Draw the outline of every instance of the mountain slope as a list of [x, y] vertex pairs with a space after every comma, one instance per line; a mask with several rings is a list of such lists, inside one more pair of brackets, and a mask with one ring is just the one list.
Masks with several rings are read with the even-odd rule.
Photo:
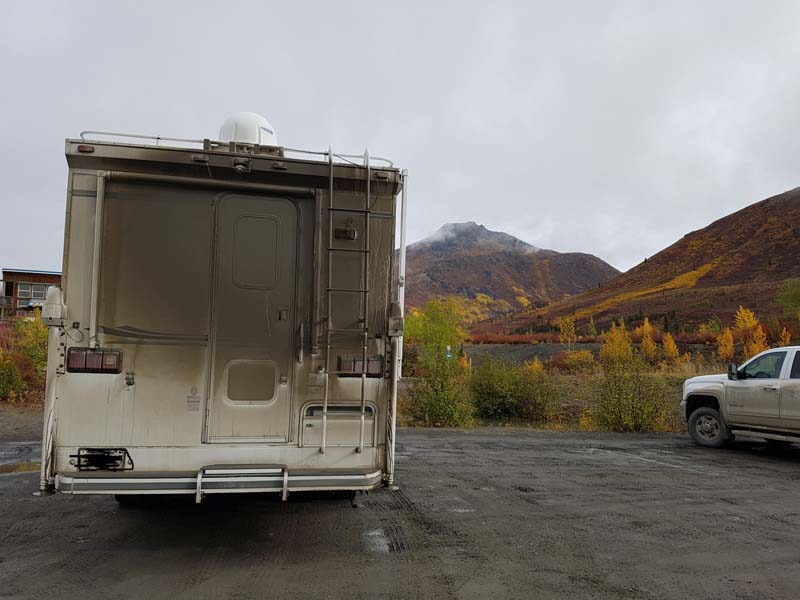
[[670, 319], [693, 324], [717, 317], [728, 321], [740, 303], [754, 310], [763, 317], [779, 315], [777, 296], [784, 279], [800, 276], [800, 187], [754, 204], [718, 220], [702, 229], [692, 232], [656, 255], [603, 285], [544, 308], [481, 324], [476, 330], [500, 333], [529, 330], [562, 315], [574, 315], [579, 321], [594, 317], [599, 324], [621, 316], [648, 315], [652, 318], [666, 315]]
[[[473, 222], [446, 224], [430, 237], [409, 246], [407, 250], [407, 304], [411, 307], [421, 307], [430, 297], [451, 294], [474, 300], [481, 295], [488, 296], [494, 303], [493, 309], [497, 312], [518, 310], [529, 305], [540, 306], [568, 295], [577, 293], [607, 280], [619, 273], [616, 269], [593, 255], [578, 253], [562, 253], [537, 248], [503, 232], [495, 232]], [[503, 311], [503, 302], [508, 305]]]

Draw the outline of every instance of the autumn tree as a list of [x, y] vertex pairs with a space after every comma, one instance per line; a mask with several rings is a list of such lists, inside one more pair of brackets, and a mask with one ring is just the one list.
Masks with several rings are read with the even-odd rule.
[[770, 348], [769, 347], [766, 335], [760, 324], [756, 325], [751, 334], [745, 342], [744, 345], [744, 359], [746, 360]]
[[791, 335], [787, 327], [784, 326], [781, 332], [778, 342], [778, 346], [783, 347], [791, 345]]
[[430, 299], [422, 310], [412, 309], [406, 317], [404, 337], [406, 343], [427, 348], [435, 348], [442, 354], [447, 346], [454, 348], [461, 344], [466, 337], [466, 332], [463, 327], [464, 317], [463, 312], [456, 299], [452, 297], [443, 298], [438, 297]]
[[587, 326], [587, 336], [594, 337], [596, 337], [598, 332], [597, 331], [594, 320], [593, 321], [593, 316], [590, 316], [589, 322]]
[[673, 336], [669, 333], [665, 333], [662, 337], [662, 351], [667, 362], [674, 364], [680, 359], [680, 353]]
[[421, 347], [421, 364], [423, 376], [417, 378], [409, 393], [409, 402], [406, 406], [407, 415], [415, 422], [431, 426], [463, 426], [471, 423], [474, 407], [466, 379], [468, 364], [467, 358], [454, 357], [454, 351], [465, 339], [466, 333], [463, 327], [464, 318], [454, 297], [430, 299], [423, 310], [410, 311], [406, 320], [405, 336], [408, 343]]
[[633, 350], [630, 336], [626, 330], [623, 321], [618, 324], [612, 323], [610, 330], [603, 335], [603, 345], [600, 351], [600, 358], [605, 363], [630, 361], [633, 356]]
[[561, 344], [566, 346], [569, 351], [577, 339], [574, 318], [565, 316], [559, 319], [556, 324], [559, 330], [559, 340]]
[[37, 379], [43, 380], [46, 374], [47, 366], [48, 342], [48, 329], [41, 317], [41, 312], [37, 307], [31, 317], [17, 321], [16, 328], [19, 335], [18, 345], [20, 354], [24, 356], [29, 360]]
[[636, 328], [636, 332], [643, 336], [647, 336], [652, 337], [654, 330], [654, 328], [650, 322], [648, 317], [644, 317], [642, 324]]
[[641, 333], [641, 340], [640, 347], [643, 358], [648, 362], [653, 363], [656, 361], [658, 354], [658, 348], [652, 337], [654, 329], [646, 316], [638, 331]]
[[759, 323], [753, 311], [746, 308], [740, 305], [734, 318], [735, 328], [739, 330], [749, 330], [755, 328]]
[[717, 346], [717, 354], [722, 361], [729, 362], [733, 360], [734, 356], [734, 340], [730, 328], [725, 328], [721, 334], [716, 338]]

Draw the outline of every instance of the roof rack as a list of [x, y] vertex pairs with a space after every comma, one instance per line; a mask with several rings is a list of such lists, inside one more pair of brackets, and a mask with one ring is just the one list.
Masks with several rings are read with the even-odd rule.
[[[114, 132], [88, 130], [80, 132], [80, 141], [103, 141], [95, 136], [155, 141], [155, 146], [161, 146], [161, 142], [170, 142], [183, 144], [178, 146], [171, 144], [164, 147], [173, 147], [184, 148], [188, 145], [198, 145], [207, 150], [216, 148], [227, 149], [231, 147], [231, 142], [216, 141], [208, 139], [195, 139]], [[358, 166], [380, 166], [376, 162], [391, 169], [394, 165], [390, 159], [370, 155], [367, 151], [362, 154], [333, 153], [330, 146], [327, 151], [313, 151], [284, 147], [278, 147], [284, 154], [289, 153], [319, 157], [320, 162], [336, 162]], [[257, 145], [235, 142], [236, 147], [245, 147], [254, 148]]]

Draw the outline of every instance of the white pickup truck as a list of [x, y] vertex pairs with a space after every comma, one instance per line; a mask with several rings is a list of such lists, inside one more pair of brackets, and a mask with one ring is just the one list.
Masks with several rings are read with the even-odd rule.
[[800, 442], [800, 345], [769, 350], [755, 356], [740, 366], [730, 363], [727, 375], [710, 375], [691, 378], [684, 382], [681, 409], [690, 435], [695, 442], [703, 446], [718, 448], [730, 443], [737, 434], [761, 438], [778, 445]]

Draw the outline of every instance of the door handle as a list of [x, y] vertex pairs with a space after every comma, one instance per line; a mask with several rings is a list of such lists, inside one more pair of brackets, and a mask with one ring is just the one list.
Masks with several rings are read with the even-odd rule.
[[766, 386], [762, 388], [765, 391], [777, 391], [778, 389], [777, 387], [773, 386]]
[[304, 356], [303, 350], [304, 338], [304, 325], [305, 324], [301, 323], [298, 329], [296, 342], [297, 346], [296, 360], [298, 364], [302, 364]]

